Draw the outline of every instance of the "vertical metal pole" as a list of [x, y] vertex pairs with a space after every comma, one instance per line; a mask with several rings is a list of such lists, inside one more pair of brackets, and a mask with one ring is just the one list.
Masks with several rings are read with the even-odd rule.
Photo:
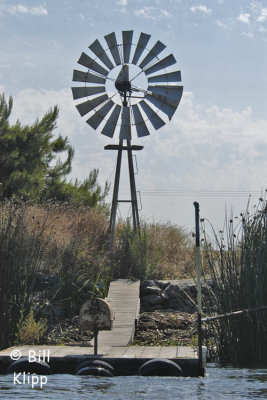
[[201, 316], [202, 310], [201, 289], [201, 271], [200, 250], [200, 243], [199, 222], [199, 204], [198, 202], [194, 202], [195, 212], [195, 228], [196, 232], [195, 236], [196, 250], [196, 256], [197, 278], [197, 295], [198, 317], [198, 347], [199, 361], [199, 365], [201, 369], [203, 368], [202, 351], [202, 325]]
[[96, 330], [94, 330], [94, 355], [97, 355], [98, 353], [98, 331]]
[[110, 246], [112, 247], [114, 240], [115, 226], [116, 222], [116, 218], [118, 199], [119, 188], [120, 174], [121, 168], [122, 150], [123, 140], [121, 139], [120, 138], [119, 145], [120, 146], [118, 150], [117, 161], [115, 177], [112, 203], [110, 221], [109, 229], [110, 235]]
[[139, 217], [137, 200], [136, 189], [134, 173], [133, 160], [131, 146], [131, 141], [127, 139], [127, 144], [128, 150], [127, 148], [128, 157], [129, 175], [130, 185], [131, 195], [132, 205], [133, 225], [134, 231], [138, 230], [139, 233], [140, 231], [140, 224]]

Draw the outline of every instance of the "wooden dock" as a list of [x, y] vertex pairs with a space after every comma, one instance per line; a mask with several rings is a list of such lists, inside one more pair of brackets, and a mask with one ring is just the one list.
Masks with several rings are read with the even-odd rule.
[[203, 375], [204, 371], [200, 370], [196, 351], [192, 347], [178, 346], [123, 346], [99, 347], [99, 354], [95, 357], [93, 347], [71, 346], [54, 346], [44, 345], [42, 346], [31, 346], [11, 347], [0, 352], [0, 373], [6, 373], [8, 367], [12, 362], [10, 356], [14, 350], [19, 350], [22, 357], [29, 358], [30, 352], [34, 350], [36, 357], [40, 356], [42, 362], [43, 359], [49, 363], [53, 373], [66, 373], [73, 374], [77, 366], [84, 361], [96, 359], [106, 361], [114, 367], [116, 375], [121, 376], [132, 375], [136, 375], [141, 365], [150, 360], [155, 358], [168, 359], [178, 364], [182, 368], [184, 376], [198, 376]]
[[111, 305], [112, 309], [115, 314], [115, 318], [112, 331], [101, 331], [98, 336], [98, 354], [94, 355], [93, 340], [90, 346], [77, 346], [73, 345], [55, 346], [46, 345], [40, 346], [27, 346], [13, 347], [0, 351], [0, 373], [6, 373], [8, 367], [12, 362], [11, 355], [14, 350], [20, 351], [20, 357], [25, 357], [29, 359], [30, 351], [42, 360], [48, 362], [53, 373], [68, 373], [73, 374], [76, 368], [81, 362], [89, 360], [100, 360], [108, 362], [114, 367], [116, 375], [136, 375], [141, 365], [152, 359], [167, 359], [173, 361], [182, 368], [184, 376], [199, 376], [204, 374], [204, 370], [199, 364], [196, 349], [191, 347], [179, 346], [131, 346], [138, 318], [140, 305], [139, 295], [140, 281], [133, 281], [125, 279], [120, 279], [111, 282], [107, 300]]
[[132, 343], [139, 314], [140, 304], [139, 292], [140, 290], [140, 280], [135, 281], [127, 279], [119, 279], [111, 282], [107, 298], [106, 299], [111, 305], [115, 318], [113, 322], [113, 327], [111, 331], [105, 331], [99, 332], [98, 339], [98, 343], [99, 347], [126, 346]]

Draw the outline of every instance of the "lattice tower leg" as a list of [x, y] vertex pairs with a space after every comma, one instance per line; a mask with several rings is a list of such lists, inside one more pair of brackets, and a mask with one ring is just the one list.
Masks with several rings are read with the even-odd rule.
[[138, 231], [139, 233], [140, 231], [140, 227], [139, 216], [137, 199], [136, 190], [135, 180], [133, 164], [133, 159], [132, 154], [131, 143], [128, 139], [127, 144], [128, 161], [129, 173], [130, 186], [131, 194], [132, 212], [133, 224], [134, 232]]
[[112, 247], [114, 240], [115, 227], [116, 221], [116, 217], [118, 201], [119, 186], [120, 176], [121, 166], [122, 152], [122, 148], [123, 140], [120, 140], [119, 145], [118, 153], [117, 157], [117, 161], [115, 177], [113, 193], [112, 205], [111, 209], [110, 222], [109, 228], [110, 236], [110, 243]]

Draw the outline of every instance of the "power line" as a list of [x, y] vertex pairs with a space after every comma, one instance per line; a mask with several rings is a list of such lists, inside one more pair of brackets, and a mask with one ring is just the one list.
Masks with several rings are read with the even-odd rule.
[[[260, 196], [260, 190], [191, 190], [169, 189], [165, 190], [161, 189], [156, 190], [148, 189], [140, 190], [142, 196], [154, 196], [177, 197], [187, 197], [185, 196], [193, 197], [197, 196], [216, 197], [241, 196], [239, 197]], [[126, 189], [121, 189], [121, 193], [125, 195], [130, 192]]]

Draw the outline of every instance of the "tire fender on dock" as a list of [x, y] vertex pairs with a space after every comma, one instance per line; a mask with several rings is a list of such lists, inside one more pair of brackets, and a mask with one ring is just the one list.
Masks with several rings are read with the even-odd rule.
[[93, 365], [86, 367], [82, 368], [77, 371], [76, 375], [86, 375], [99, 376], [108, 377], [112, 377], [113, 375], [111, 371], [102, 367], [92, 366]]
[[74, 371], [74, 374], [77, 375], [77, 372], [82, 369], [86, 367], [98, 367], [103, 368], [109, 371], [110, 371], [113, 376], [115, 371], [113, 366], [107, 362], [102, 360], [87, 360], [80, 363], [78, 364]]
[[48, 375], [52, 374], [52, 372], [50, 366], [46, 362], [42, 361], [37, 361], [29, 362], [28, 358], [26, 357], [15, 361], [8, 367], [7, 372], [8, 374], [13, 373], [18, 373], [22, 372], [29, 373], [34, 373], [40, 375]]
[[181, 376], [182, 374], [182, 370], [180, 366], [174, 362], [170, 360], [166, 359], [154, 359], [146, 362], [138, 369], [138, 375], [145, 376]]

